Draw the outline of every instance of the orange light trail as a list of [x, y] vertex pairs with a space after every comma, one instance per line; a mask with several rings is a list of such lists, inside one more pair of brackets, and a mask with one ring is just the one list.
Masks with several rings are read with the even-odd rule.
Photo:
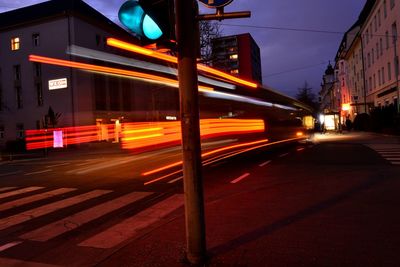
[[[43, 63], [48, 64], [81, 69], [91, 71], [100, 72], [109, 74], [120, 75], [137, 78], [144, 79], [151, 82], [155, 82], [162, 83], [169, 86], [178, 88], [179, 84], [177, 80], [171, 79], [156, 75], [149, 74], [141, 72], [134, 71], [116, 68], [108, 67], [78, 62], [47, 57], [40, 56], [36, 55], [29, 55], [29, 60], [33, 62]], [[200, 85], [198, 85], [199, 91], [213, 91], [214, 88]]]
[[[114, 38], [107, 38], [107, 44], [111, 46], [143, 55], [155, 58], [172, 63], [178, 64], [177, 57], [172, 56], [161, 53], [148, 49], [129, 43], [118, 40]], [[201, 64], [197, 64], [197, 69], [212, 74], [243, 85], [254, 88], [258, 88], [258, 85], [256, 83], [250, 82], [234, 76], [215, 69]]]

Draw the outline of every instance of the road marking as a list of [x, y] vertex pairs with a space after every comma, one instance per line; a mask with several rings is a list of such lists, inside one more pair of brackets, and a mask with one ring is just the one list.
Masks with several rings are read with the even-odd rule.
[[43, 187], [39, 187], [33, 186], [35, 187], [30, 187], [24, 188], [17, 190], [0, 194], [0, 199], [8, 197], [17, 195], [34, 191], [39, 190], [45, 188]]
[[108, 193], [113, 192], [108, 190], [93, 190], [93, 191], [62, 200], [52, 203], [20, 213], [15, 215], [0, 219], [0, 230], [2, 230], [30, 220], [50, 213], [58, 210], [64, 208], [77, 204], [81, 202], [101, 196]]
[[400, 159], [400, 157], [395, 157], [397, 158], [384, 158], [387, 160], [392, 161], [396, 161]]
[[11, 242], [4, 245], [0, 246], [0, 252], [4, 251], [10, 248], [20, 244], [23, 242], [21, 241], [13, 241], [15, 242]]
[[174, 175], [178, 173], [182, 172], [182, 170], [179, 170], [174, 172], [163, 176], [149, 181], [144, 183], [144, 185], [148, 185], [164, 179], [169, 177], [170, 176]]
[[231, 181], [230, 183], [234, 184], [242, 180], [250, 175], [250, 173], [246, 173], [241, 176]]
[[0, 266], [20, 266], [39, 267], [59, 267], [61, 266], [48, 264], [33, 262], [25, 261], [7, 258], [0, 258]]
[[259, 164], [259, 167], [263, 167], [273, 161], [269, 160], [263, 163]]
[[305, 149], [306, 148], [298, 148], [297, 151], [301, 151]]
[[67, 163], [63, 163], [51, 165], [44, 166], [47, 168], [57, 167], [71, 164], [68, 162]]
[[23, 172], [21, 170], [19, 171], [10, 172], [6, 173], [0, 174], [0, 177], [12, 175], [18, 174]]
[[149, 226], [182, 206], [183, 206], [183, 194], [178, 194], [170, 197], [165, 200], [150, 207], [129, 218], [90, 238], [85, 240], [77, 245], [87, 247], [102, 248], [104, 249], [111, 248], [135, 236], [139, 230]]
[[181, 176], [168, 182], [169, 183], [171, 184], [183, 179], [183, 176]]
[[0, 211], [4, 211], [9, 209], [14, 208], [30, 203], [48, 198], [76, 190], [75, 188], [62, 188], [54, 190], [51, 191], [30, 196], [1, 204], [0, 205]]
[[119, 159], [107, 160], [106, 162], [96, 163], [95, 165], [88, 167], [83, 168], [76, 170], [72, 170], [65, 172], [69, 174], [71, 174], [69, 173], [80, 174], [85, 174], [91, 172], [116, 166], [129, 163], [135, 161], [145, 159], [151, 157], [146, 155], [147, 156], [133, 157], [125, 157], [121, 159]]
[[281, 158], [286, 156], [290, 154], [288, 153], [283, 153], [285, 154], [281, 154], [279, 157]]
[[1, 192], [9, 190], [17, 188], [15, 187], [2, 187], [4, 188], [0, 188], [0, 192]]
[[52, 171], [52, 169], [48, 169], [44, 170], [35, 172], [25, 173], [24, 175], [26, 176], [31, 175], [40, 174]]
[[23, 235], [19, 238], [36, 241], [47, 241], [51, 239], [74, 229], [82, 225], [91, 221], [99, 218], [104, 215], [113, 211], [121, 208], [152, 194], [153, 193], [147, 192], [134, 192], [123, 196], [85, 210], [64, 218], [60, 220], [42, 227], [34, 230]]

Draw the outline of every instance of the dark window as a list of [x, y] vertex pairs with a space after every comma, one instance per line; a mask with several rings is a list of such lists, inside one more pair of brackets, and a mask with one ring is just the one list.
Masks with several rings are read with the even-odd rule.
[[101, 36], [98, 34], [97, 33], [95, 37], [96, 41], [96, 45], [99, 46], [101, 41]]
[[105, 77], [102, 75], [97, 74], [95, 75], [94, 76], [94, 84], [95, 104], [95, 109], [98, 110], [106, 110], [106, 96]]
[[0, 125], [0, 139], [3, 139], [4, 137], [4, 133], [5, 129], [4, 125]]
[[34, 77], [38, 77], [38, 78], [42, 76], [41, 65], [40, 63], [35, 63], [33, 64], [34, 70]]
[[40, 35], [39, 33], [36, 33], [32, 34], [32, 42], [34, 47], [36, 47], [40, 45]]
[[39, 106], [43, 106], [43, 93], [42, 84], [40, 83], [36, 83], [35, 86], [37, 98], [37, 105]]
[[20, 86], [16, 86], [15, 88], [16, 96], [16, 101], [17, 107], [18, 109], [22, 109], [23, 108], [22, 97], [22, 88]]
[[129, 80], [125, 79], [122, 82], [122, 92], [123, 101], [122, 103], [124, 112], [125, 111], [131, 111], [131, 89], [130, 84], [131, 84]]
[[17, 123], [16, 126], [17, 134], [17, 138], [24, 138], [24, 124], [22, 123]]
[[21, 79], [21, 69], [20, 65], [14, 65], [13, 70], [14, 68], [14, 80], [16, 81], [20, 81]]
[[120, 110], [120, 92], [119, 83], [118, 79], [114, 78], [115, 77], [110, 77], [108, 81], [109, 96], [110, 102], [110, 110], [116, 111]]

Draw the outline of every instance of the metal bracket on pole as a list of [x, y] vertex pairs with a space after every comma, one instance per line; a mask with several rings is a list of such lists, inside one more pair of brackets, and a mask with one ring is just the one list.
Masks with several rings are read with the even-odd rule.
[[199, 21], [208, 20], [216, 20], [220, 21], [226, 19], [245, 18], [247, 18], [251, 16], [251, 12], [249, 11], [245, 11], [233, 12], [225, 13], [224, 11], [224, 7], [218, 7], [220, 8], [216, 8], [216, 13], [214, 14], [207, 14], [197, 15], [196, 19]]

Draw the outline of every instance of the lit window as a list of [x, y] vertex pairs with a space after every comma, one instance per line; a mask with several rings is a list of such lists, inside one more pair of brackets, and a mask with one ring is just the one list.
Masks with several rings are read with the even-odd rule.
[[236, 54], [232, 54], [234, 55], [230, 55], [230, 59], [238, 59], [238, 55]]
[[238, 74], [239, 72], [239, 70], [238, 69], [234, 69], [229, 72], [232, 74]]
[[16, 38], [12, 38], [11, 41], [11, 50], [16, 51], [14, 50], [19, 50], [20, 48], [20, 38], [18, 37], [14, 37]]

